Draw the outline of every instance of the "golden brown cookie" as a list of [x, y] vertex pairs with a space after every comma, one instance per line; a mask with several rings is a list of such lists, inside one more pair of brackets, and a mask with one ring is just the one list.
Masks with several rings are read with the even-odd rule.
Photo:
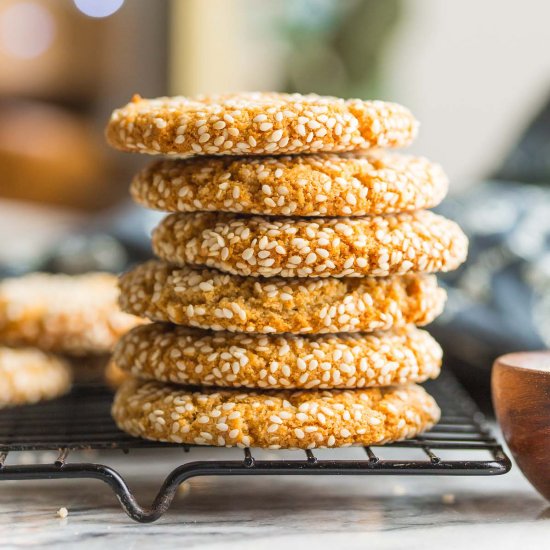
[[417, 122], [407, 109], [397, 104], [380, 101], [346, 100], [325, 96], [258, 92], [205, 96], [189, 98], [179, 96], [144, 99], [137, 95], [125, 106], [113, 112], [106, 130], [107, 140], [112, 146], [122, 150], [154, 154], [176, 154], [180, 156], [207, 155], [262, 155], [354, 151], [375, 147], [401, 147], [411, 143], [417, 132]]
[[421, 382], [438, 376], [441, 366], [442, 350], [428, 332], [412, 327], [368, 334], [307, 335], [266, 335], [203, 331], [159, 323], [134, 328], [119, 341], [113, 354], [111, 372], [117, 367], [139, 378], [188, 385], [274, 389], [297, 388], [305, 389], [358, 388]]
[[135, 379], [125, 382], [118, 391], [113, 404], [112, 413], [118, 427], [132, 435], [154, 440], [203, 445], [278, 448], [307, 448], [379, 444], [412, 437], [429, 428], [439, 419], [440, 412], [433, 398], [421, 387], [414, 385], [359, 390], [305, 391], [277, 390], [258, 392], [250, 391], [205, 389], [198, 391], [158, 382], [146, 382]]
[[68, 363], [57, 357], [32, 348], [22, 349], [13, 349], [5, 347], [0, 347], [0, 408], [10, 406], [35, 403], [42, 400], [52, 399], [68, 392], [71, 386], [71, 371]]
[[438, 286], [434, 275], [411, 274], [386, 278], [332, 278], [318, 279], [272, 278], [268, 279], [243, 277], [223, 273], [210, 269], [195, 269], [188, 266], [178, 268], [153, 260], [139, 266], [121, 277], [120, 303], [123, 310], [158, 321], [165, 321], [208, 329], [242, 332], [273, 333], [326, 333], [383, 330], [407, 324], [425, 325], [442, 312], [446, 296], [445, 291]]
[[131, 328], [144, 321], [120, 311], [117, 302], [118, 293], [116, 276], [108, 273], [89, 273], [84, 275], [72, 276], [57, 274], [33, 273], [21, 277], [4, 279], [0, 284], [0, 342], [10, 345], [19, 346], [31, 345], [44, 350], [70, 354], [102, 353], [110, 351], [120, 336]]
[[448, 180], [441, 168], [423, 158], [381, 151], [371, 153], [338, 155], [334, 154], [301, 155], [277, 157], [229, 157], [185, 159], [166, 159], [154, 162], [136, 175], [131, 186], [132, 197], [139, 203], [149, 208], [173, 212], [216, 211], [291, 216], [354, 216], [387, 214], [435, 207], [444, 197], [448, 188]]
[[448, 271], [456, 268], [465, 260], [467, 252], [467, 238], [456, 223], [428, 211], [420, 211], [395, 215], [355, 218], [287, 218], [249, 217], [226, 213], [178, 213], [167, 216], [153, 232], [153, 249], [157, 256], [171, 263], [207, 266], [238, 275], [273, 277], [347, 277], [384, 276], [414, 272]]

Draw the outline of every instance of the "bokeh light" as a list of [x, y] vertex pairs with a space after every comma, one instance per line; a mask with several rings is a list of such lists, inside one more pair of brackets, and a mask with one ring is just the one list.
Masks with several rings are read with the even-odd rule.
[[113, 14], [121, 8], [125, 0], [73, 0], [76, 6], [83, 14], [96, 18], [101, 18], [109, 16]]
[[54, 18], [47, 8], [35, 2], [18, 2], [8, 6], [0, 12], [0, 48], [7, 54], [14, 57], [25, 59], [31, 59], [41, 56], [51, 45], [55, 35], [56, 27]]

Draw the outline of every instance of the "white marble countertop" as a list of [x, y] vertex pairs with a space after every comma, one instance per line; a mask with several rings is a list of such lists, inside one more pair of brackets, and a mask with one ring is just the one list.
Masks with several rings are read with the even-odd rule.
[[[0, 545], [1, 549], [30, 547], [103, 549], [194, 548], [253, 549], [297, 548], [332, 549], [339, 544], [341, 548], [404, 549], [458, 548], [539, 549], [548, 548], [550, 537], [550, 506], [527, 483], [515, 467], [509, 475], [490, 477], [411, 477], [401, 476], [299, 477], [196, 478], [188, 482], [189, 491], [180, 491], [167, 514], [156, 523], [145, 525], [136, 524], [124, 514], [111, 490], [96, 480], [75, 480], [2, 482], [0, 486]], [[142, 505], [150, 502], [164, 477], [181, 459], [181, 451], [175, 451], [158, 461], [159, 452], [143, 451], [138, 455], [106, 454], [86, 458], [108, 464], [123, 472]], [[68, 508], [69, 516], [62, 520], [55, 514], [60, 507]]]

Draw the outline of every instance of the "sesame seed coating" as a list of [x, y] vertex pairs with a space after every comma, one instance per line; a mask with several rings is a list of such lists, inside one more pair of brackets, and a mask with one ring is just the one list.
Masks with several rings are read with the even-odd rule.
[[323, 154], [274, 157], [230, 157], [183, 159], [165, 159], [154, 162], [138, 173], [132, 181], [131, 192], [134, 200], [145, 207], [172, 212], [216, 211], [289, 216], [354, 216], [388, 214], [434, 207], [444, 198], [448, 188], [448, 180], [441, 168], [423, 158], [381, 151], [371, 153], [338, 155], [327, 153]]
[[135, 268], [121, 277], [120, 305], [125, 311], [157, 321], [167, 321], [178, 324], [216, 330], [226, 330], [234, 332], [281, 333], [327, 333], [383, 330], [407, 324], [428, 324], [443, 310], [446, 292], [438, 286], [434, 275], [412, 274], [382, 278], [273, 278], [267, 279], [236, 276], [209, 269], [197, 269], [187, 266], [179, 268], [153, 260]]
[[232, 274], [272, 277], [356, 277], [373, 276], [380, 277], [411, 272], [435, 272], [455, 269], [466, 259], [468, 240], [457, 224], [427, 210], [384, 216], [353, 218], [285, 218], [249, 217], [226, 213], [178, 213], [167, 216], [153, 232], [153, 250], [157, 256], [171, 263], [209, 266]]
[[378, 444], [413, 437], [423, 430], [428, 429], [439, 419], [440, 412], [434, 400], [419, 386], [414, 385], [358, 390], [305, 391], [277, 390], [256, 392], [251, 391], [204, 389], [197, 391], [168, 384], [130, 379], [117, 391], [112, 408], [113, 417], [119, 428], [132, 435], [154, 440], [203, 445], [273, 448], [294, 448], [309, 449], [321, 447], [337, 447]]
[[138, 378], [188, 385], [273, 389], [300, 388], [304, 389], [359, 388], [421, 382], [438, 375], [441, 367], [442, 350], [428, 332], [412, 327], [369, 334], [310, 335], [306, 336], [287, 335], [266, 335], [202, 331], [174, 325], [157, 323], [137, 327], [121, 338], [115, 349], [112, 360], [118, 367]]
[[0, 284], [0, 342], [15, 346], [35, 346], [43, 350], [71, 354], [101, 353], [110, 351], [120, 336], [143, 321], [120, 310], [117, 303], [117, 276], [106, 273], [91, 273], [75, 276], [57, 274], [33, 273], [21, 277], [4, 279]]
[[71, 371], [69, 365], [63, 360], [53, 355], [47, 354], [35, 349], [12, 349], [0, 346], [0, 407], [5, 407], [24, 404], [29, 404], [48, 399], [52, 399], [65, 393], [71, 388]]
[[114, 147], [122, 150], [153, 154], [175, 154], [179, 156], [212, 155], [272, 155], [304, 153], [356, 151], [373, 147], [401, 147], [410, 144], [416, 135], [418, 125], [412, 114], [401, 105], [380, 101], [346, 100], [327, 96], [253, 92], [188, 98], [180, 96], [143, 99], [137, 95], [125, 106], [113, 112], [106, 130], [107, 141]]

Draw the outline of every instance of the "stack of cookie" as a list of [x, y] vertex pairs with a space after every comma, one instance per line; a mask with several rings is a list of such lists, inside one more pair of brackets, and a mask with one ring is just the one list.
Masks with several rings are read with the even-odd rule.
[[101, 380], [108, 355], [120, 336], [144, 320], [120, 311], [117, 302], [118, 293], [115, 275], [97, 272], [74, 276], [60, 274], [32, 273], [21, 277], [7, 278], [0, 282], [0, 407], [30, 403], [59, 396], [70, 389], [73, 374], [78, 381]]
[[156, 322], [130, 331], [117, 345], [112, 361], [133, 376], [117, 392], [112, 413], [120, 428], [134, 435], [158, 440], [210, 445], [303, 448], [367, 445], [411, 437], [436, 422], [440, 413], [433, 399], [416, 383], [438, 376], [442, 351], [429, 334], [415, 327], [429, 322], [441, 312], [446, 296], [431, 273], [455, 268], [466, 258], [467, 240], [456, 224], [424, 209], [434, 206], [445, 196], [448, 181], [439, 167], [428, 161], [380, 149], [409, 145], [418, 125], [409, 111], [398, 105], [376, 101], [344, 100], [326, 97], [260, 93], [210, 97], [143, 100], [137, 95], [128, 105], [114, 112], [106, 130], [109, 143], [123, 150], [179, 157], [159, 160], [138, 174], [131, 185], [134, 200], [148, 207], [171, 212], [153, 232], [153, 248], [157, 258], [124, 275], [121, 281], [121, 307]]

